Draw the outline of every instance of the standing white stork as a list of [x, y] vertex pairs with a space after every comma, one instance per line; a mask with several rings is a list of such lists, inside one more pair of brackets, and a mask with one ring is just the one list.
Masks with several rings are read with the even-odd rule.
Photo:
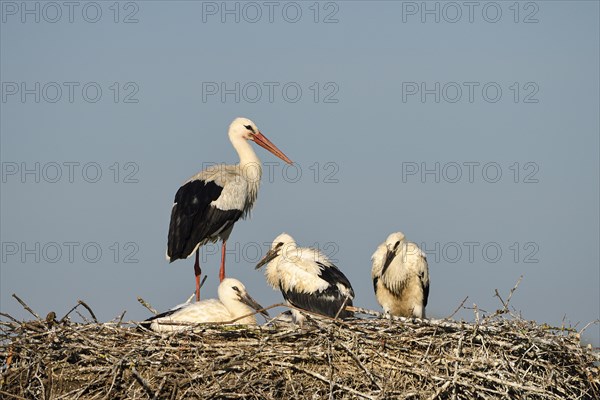
[[[184, 323], [201, 323], [228, 322], [246, 315], [245, 317], [233, 322], [232, 324], [254, 325], [257, 323], [255, 315], [247, 315], [263, 309], [247, 292], [245, 287], [238, 279], [226, 278], [220, 284], [218, 290], [218, 299], [209, 299], [193, 303], [185, 303], [165, 312], [148, 319], [140, 325], [157, 332], [164, 332], [184, 330], [190, 326]], [[268, 316], [267, 311], [260, 311], [263, 315]], [[181, 321], [185, 324], [176, 324]]]
[[225, 277], [225, 265], [226, 243], [236, 221], [248, 215], [256, 199], [262, 173], [262, 165], [248, 141], [253, 141], [291, 165], [291, 160], [263, 135], [252, 121], [246, 118], [236, 118], [229, 127], [228, 136], [241, 161], [236, 165], [219, 165], [202, 171], [192, 177], [180, 187], [175, 196], [168, 233], [167, 260], [171, 261], [187, 258], [195, 252], [196, 301], [200, 299], [200, 280], [201, 270], [199, 260], [199, 246], [222, 239], [222, 251], [219, 277], [221, 282]]
[[403, 233], [397, 232], [389, 235], [385, 242], [380, 245], [372, 256], [372, 279], [377, 301], [383, 308], [385, 313], [397, 316], [422, 318], [426, 317], [425, 309], [427, 304], [429, 291], [429, 272], [425, 253], [414, 243], [406, 241]]
[[[352, 306], [354, 291], [347, 277], [323, 254], [316, 249], [308, 248], [299, 248], [293, 238], [285, 233], [281, 233], [273, 242], [269, 251], [257, 265], [256, 270], [268, 263], [265, 272], [267, 282], [275, 289], [279, 289], [288, 304], [305, 310], [332, 317], [338, 316], [342, 318], [351, 317], [352, 313], [345, 310], [344, 306]], [[296, 322], [301, 324], [305, 318], [296, 310], [292, 308], [292, 313]]]

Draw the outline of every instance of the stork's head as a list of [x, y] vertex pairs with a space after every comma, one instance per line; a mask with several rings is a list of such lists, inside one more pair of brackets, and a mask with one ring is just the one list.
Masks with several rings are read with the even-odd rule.
[[288, 233], [283, 233], [278, 236], [273, 241], [270, 249], [260, 262], [256, 265], [256, 269], [260, 268], [278, 256], [289, 257], [292, 251], [295, 255], [296, 246], [296, 242]]
[[296, 244], [296, 242], [292, 236], [286, 233], [282, 233], [276, 237], [272, 243], [271, 248], [272, 249], [290, 244]]
[[387, 249], [382, 269], [382, 275], [383, 275], [391, 263], [395, 256], [399, 254], [403, 247], [403, 243], [405, 238], [404, 234], [401, 232], [396, 232], [389, 235], [386, 240], [385, 243]]
[[399, 249], [401, 243], [404, 241], [405, 237], [403, 233], [401, 232], [397, 232], [390, 234], [387, 238], [385, 242], [388, 249], [388, 251], [397, 251], [397, 249]]
[[239, 117], [234, 119], [229, 128], [229, 135], [231, 139], [236, 138], [242, 138], [248, 140], [254, 140], [253, 135], [260, 132], [259, 130], [254, 122], [247, 118]]
[[247, 118], [237, 117], [230, 125], [228, 134], [231, 141], [234, 145], [243, 139], [244, 140], [252, 141], [256, 143], [284, 161], [289, 164], [293, 162], [268, 139], [261, 133], [254, 122]]
[[[236, 302], [244, 304], [257, 311], [264, 308], [249, 295], [243, 283], [236, 279], [230, 278], [226, 278], [220, 283], [218, 290], [218, 295], [220, 300], [229, 310], [231, 305], [234, 307]], [[263, 315], [268, 316], [267, 311], [260, 311]]]

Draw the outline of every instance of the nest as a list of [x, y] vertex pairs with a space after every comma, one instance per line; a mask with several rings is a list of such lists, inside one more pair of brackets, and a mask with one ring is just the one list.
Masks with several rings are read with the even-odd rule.
[[[117, 321], [98, 323], [89, 309], [93, 320], [82, 323], [70, 322], [67, 317], [57, 322], [53, 312], [46, 318], [23, 322], [4, 314], [0, 326], [0, 397], [48, 399], [72, 398], [93, 399], [137, 398], [144, 399], [225, 398], [279, 399], [283, 398], [452, 399], [600, 399], [599, 352], [581, 346], [578, 334], [499, 313], [474, 323], [439, 320], [386, 319], [367, 317], [343, 321], [315, 318], [301, 328], [288, 325], [261, 326], [197, 325], [188, 331], [162, 335], [140, 329], [136, 324]], [[378, 314], [360, 309], [353, 309], [358, 312]]]

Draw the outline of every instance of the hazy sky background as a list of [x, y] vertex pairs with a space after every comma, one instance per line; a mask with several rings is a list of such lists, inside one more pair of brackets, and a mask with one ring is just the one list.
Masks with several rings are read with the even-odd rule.
[[[259, 147], [255, 149], [265, 165], [262, 186], [250, 220], [238, 221], [228, 244], [227, 274], [243, 281], [252, 295], [264, 306], [282, 301], [253, 267], [276, 235], [284, 231], [293, 235], [300, 244], [317, 246], [333, 258], [354, 285], [357, 305], [378, 310], [370, 278], [370, 256], [390, 232], [400, 231], [427, 251], [431, 280], [428, 316], [448, 317], [467, 295], [466, 305], [492, 312], [501, 307], [493, 292], [497, 288], [505, 298], [520, 276], [524, 277], [510, 304], [527, 319], [580, 328], [600, 317], [599, 196], [599, 4], [594, 1], [478, 2], [471, 9], [459, 3], [427, 2], [428, 15], [420, 2], [363, 1], [243, 3], [219, 1], [75, 2], [71, 9], [62, 3], [1, 1], [1, 233], [2, 251], [0, 309], [18, 318], [30, 317], [10, 295], [16, 293], [41, 315], [53, 310], [61, 317], [82, 298], [104, 322], [127, 310], [126, 319], [140, 321], [151, 314], [135, 300], [140, 295], [161, 311], [184, 301], [194, 290], [192, 259], [168, 264], [164, 258], [171, 205], [178, 186], [209, 163], [238, 161], [226, 135], [232, 118], [246, 115], [297, 164], [287, 170], [281, 161]], [[205, 247], [203, 271], [209, 275], [202, 297], [217, 296], [219, 247]], [[584, 339], [600, 346], [600, 326], [586, 331]], [[455, 318], [473, 319], [473, 311], [463, 310]]]

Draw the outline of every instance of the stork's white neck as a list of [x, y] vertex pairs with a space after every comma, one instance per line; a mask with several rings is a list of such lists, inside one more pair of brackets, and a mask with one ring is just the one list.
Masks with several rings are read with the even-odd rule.
[[259, 182], [262, 175], [262, 164], [248, 140], [241, 137], [231, 138], [232, 144], [238, 154], [240, 160], [239, 165], [244, 174], [244, 177], [251, 181]]

